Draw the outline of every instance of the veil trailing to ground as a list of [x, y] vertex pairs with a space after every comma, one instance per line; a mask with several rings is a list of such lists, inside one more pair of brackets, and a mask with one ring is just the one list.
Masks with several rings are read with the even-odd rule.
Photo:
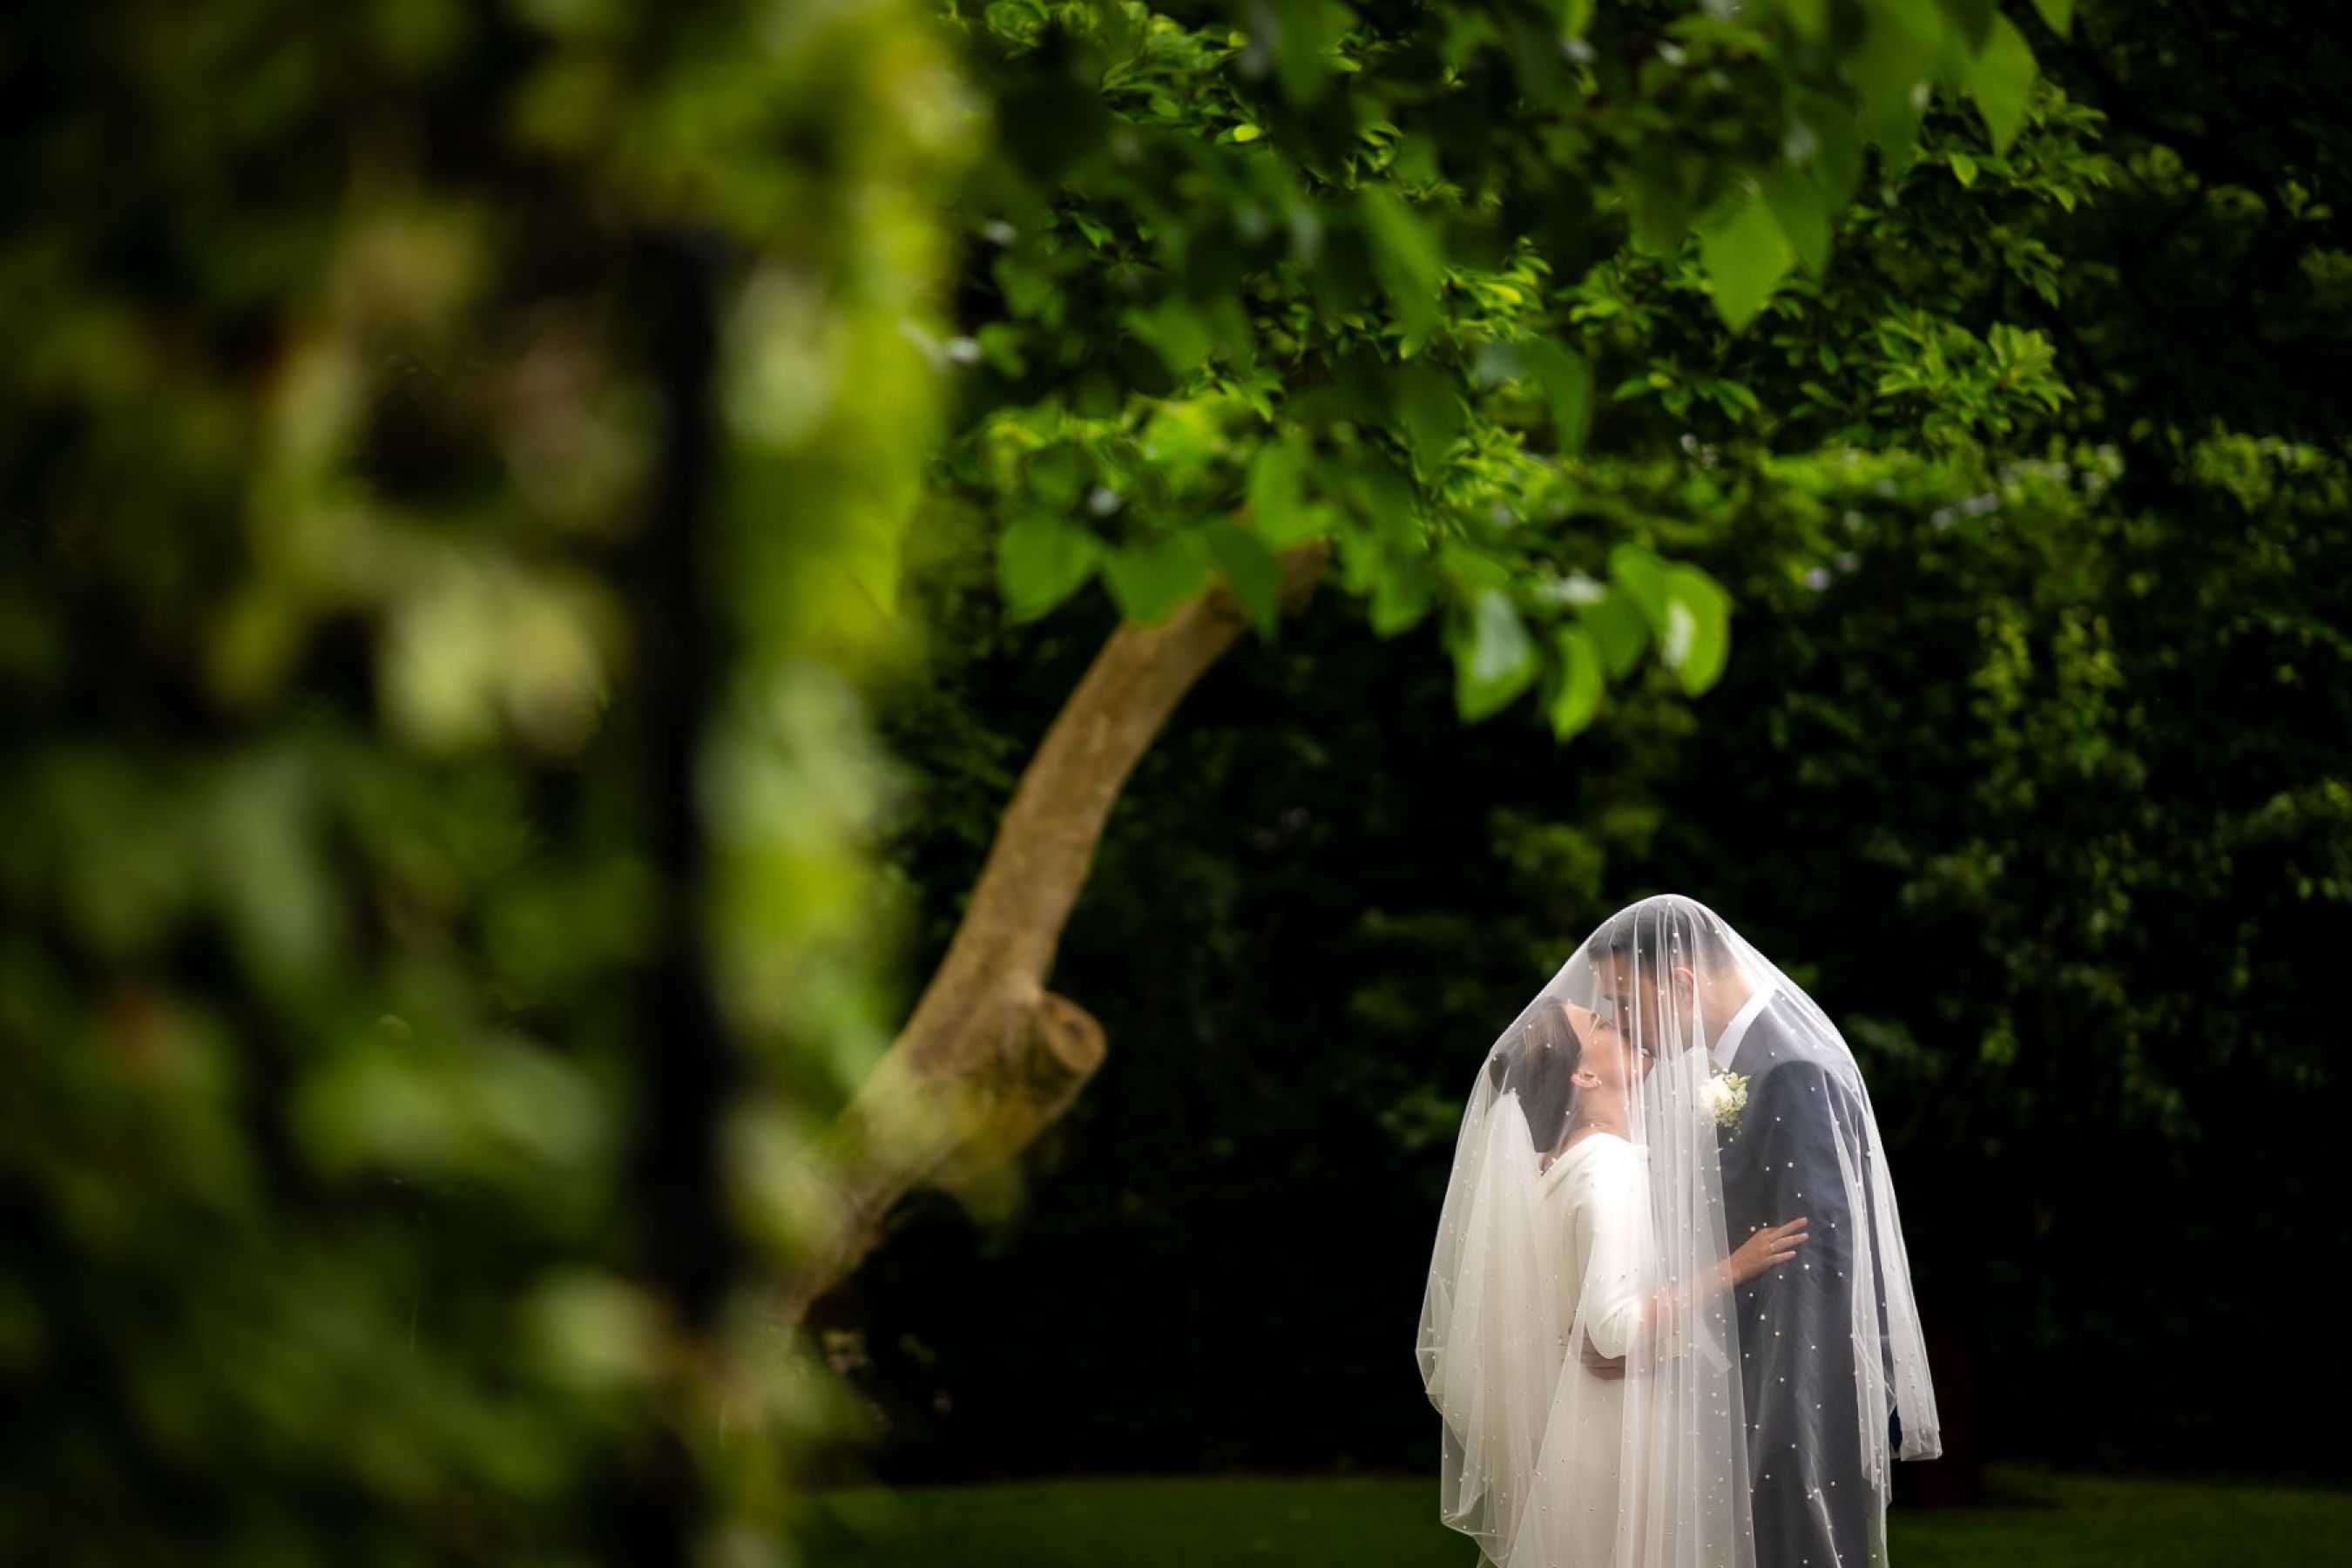
[[1840, 1034], [1798, 986], [1702, 904], [1664, 895], [1619, 911], [1586, 939], [1487, 1048], [1471, 1082], [1423, 1300], [1417, 1353], [1425, 1391], [1442, 1417], [1441, 1516], [1503, 1568], [1773, 1568], [1782, 1563], [1882, 1563], [1888, 1461], [1938, 1453], [1934, 1402], [1891, 1185], [1866, 1090]]

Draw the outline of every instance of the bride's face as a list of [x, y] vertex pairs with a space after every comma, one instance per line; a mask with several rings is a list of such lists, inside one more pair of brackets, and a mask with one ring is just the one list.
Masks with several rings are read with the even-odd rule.
[[1609, 1088], [1624, 1089], [1638, 1077], [1645, 1078], [1655, 1061], [1652, 1053], [1636, 1047], [1610, 1019], [1570, 1004], [1565, 1009], [1581, 1045], [1581, 1065]]

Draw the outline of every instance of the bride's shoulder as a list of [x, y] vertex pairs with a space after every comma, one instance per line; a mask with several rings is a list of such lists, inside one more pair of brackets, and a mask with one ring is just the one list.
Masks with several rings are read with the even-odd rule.
[[1639, 1183], [1645, 1173], [1647, 1152], [1620, 1134], [1598, 1132], [1589, 1141], [1593, 1144], [1584, 1162], [1581, 1180], [1589, 1188], [1614, 1193]]
[[1585, 1133], [1553, 1159], [1542, 1173], [1549, 1183], [1558, 1184], [1589, 1179], [1598, 1172], [1622, 1168], [1643, 1159], [1643, 1151], [1620, 1133], [1597, 1130]]
[[1597, 1132], [1590, 1140], [1595, 1146], [1591, 1158], [1595, 1164], [1619, 1168], [1639, 1164], [1646, 1158], [1646, 1151], [1624, 1136], [1614, 1132]]

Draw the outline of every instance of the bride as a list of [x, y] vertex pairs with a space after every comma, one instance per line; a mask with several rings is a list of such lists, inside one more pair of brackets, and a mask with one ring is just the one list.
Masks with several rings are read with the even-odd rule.
[[[1608, 1022], [1570, 1003], [1544, 1017], [1546, 1059], [1571, 1086], [1559, 1150], [1545, 1153], [1538, 1203], [1538, 1233], [1549, 1246], [1565, 1249], [1553, 1269], [1554, 1279], [1581, 1281], [1580, 1363], [1621, 1360], [1665, 1348], [1674, 1313], [1692, 1305], [1675, 1292], [1660, 1290], [1643, 1243], [1651, 1215], [1645, 1150], [1634, 1142], [1628, 1123], [1635, 1080], [1647, 1079], [1655, 1053], [1632, 1045]], [[1637, 1559], [1617, 1553], [1621, 1512], [1596, 1500], [1619, 1492], [1625, 1424], [1623, 1380], [1596, 1373], [1559, 1378], [1545, 1429], [1549, 1440], [1535, 1459], [1536, 1513], [1507, 1562], [1512, 1565], [1601, 1564]], [[1806, 1237], [1802, 1215], [1753, 1233], [1713, 1274], [1701, 1276], [1699, 1304], [1706, 1304], [1793, 1256]], [[1556, 1506], [1556, 1499], [1596, 1499], [1583, 1508]], [[1638, 1543], [1644, 1532], [1633, 1519], [1626, 1541]]]
[[1659, 1031], [1621, 1028], [1593, 954], [1581, 948], [1490, 1048], [1464, 1120], [1423, 1309], [1418, 1352], [1425, 1388], [1444, 1418], [1441, 1501], [1444, 1522], [1477, 1539], [1486, 1564], [1522, 1568], [1754, 1568], [1748, 1439], [1730, 1291], [1793, 1259], [1807, 1238], [1804, 1215], [1783, 1215], [1727, 1248], [1717, 1133], [1723, 1087], [1711, 1083], [1705, 1052], [1673, 1049]]

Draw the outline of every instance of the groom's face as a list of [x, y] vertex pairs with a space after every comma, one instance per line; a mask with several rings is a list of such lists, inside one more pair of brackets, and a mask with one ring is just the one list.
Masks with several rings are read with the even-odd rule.
[[[1610, 1002], [1609, 1014], [1631, 1042], [1659, 1056], [1694, 1044], [1695, 1031], [1669, 1029], [1658, 966], [1649, 964], [1636, 966], [1630, 952], [1607, 953], [1600, 965], [1601, 994]], [[1675, 979], [1687, 983], [1688, 971], [1676, 971]]]

